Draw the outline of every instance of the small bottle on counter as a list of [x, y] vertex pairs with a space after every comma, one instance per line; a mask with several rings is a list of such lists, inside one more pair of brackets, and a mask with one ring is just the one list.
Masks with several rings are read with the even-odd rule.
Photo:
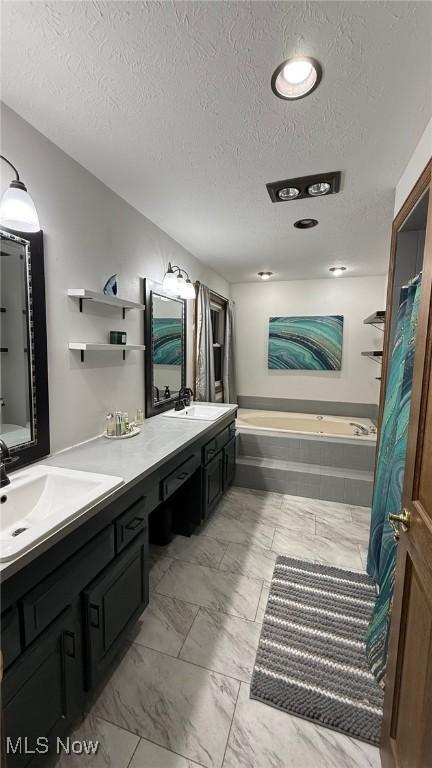
[[111, 437], [115, 435], [115, 418], [114, 413], [110, 412], [106, 414], [106, 434]]
[[138, 408], [136, 411], [136, 415], [135, 422], [138, 426], [139, 425], [143, 424], [144, 420], [144, 413], [142, 408]]
[[115, 436], [119, 437], [122, 433], [122, 416], [121, 412], [117, 411], [114, 415], [115, 419]]
[[122, 417], [122, 434], [127, 434], [130, 430], [129, 417], [127, 412], [123, 412]]

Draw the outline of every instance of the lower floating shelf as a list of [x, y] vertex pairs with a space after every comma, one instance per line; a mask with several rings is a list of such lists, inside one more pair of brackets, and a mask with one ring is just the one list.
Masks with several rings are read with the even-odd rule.
[[145, 351], [145, 345], [119, 344], [102, 343], [80, 342], [70, 342], [68, 346], [70, 350], [77, 351], [77, 350], [81, 352], [81, 362], [83, 362], [85, 352], [104, 351], [117, 351], [121, 350], [123, 353], [123, 359], [125, 359], [125, 353], [128, 351]]
[[381, 350], [375, 350], [371, 351], [362, 351], [360, 355], [364, 356], [377, 360], [379, 363], [382, 359], [383, 355], [383, 351]]

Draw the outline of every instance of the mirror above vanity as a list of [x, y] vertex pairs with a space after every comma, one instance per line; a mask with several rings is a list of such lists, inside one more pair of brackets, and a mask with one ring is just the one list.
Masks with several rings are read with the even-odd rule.
[[0, 267], [0, 438], [17, 460], [12, 468], [17, 468], [49, 453], [48, 388], [47, 373], [45, 302], [42, 232], [22, 235], [2, 229], [0, 233], [1, 250]]
[[147, 278], [144, 281], [145, 307], [145, 339], [146, 345], [145, 368], [146, 403], [146, 417], [155, 415], [172, 408], [181, 388], [186, 385], [186, 311], [185, 300], [171, 295], [165, 291], [161, 285]]

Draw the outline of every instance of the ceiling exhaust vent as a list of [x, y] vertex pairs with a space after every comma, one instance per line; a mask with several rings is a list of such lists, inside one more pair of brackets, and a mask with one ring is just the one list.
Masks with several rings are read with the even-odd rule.
[[339, 192], [341, 176], [341, 172], [337, 171], [327, 173], [317, 174], [267, 183], [266, 187], [272, 202], [286, 202], [306, 198], [313, 198], [325, 196]]

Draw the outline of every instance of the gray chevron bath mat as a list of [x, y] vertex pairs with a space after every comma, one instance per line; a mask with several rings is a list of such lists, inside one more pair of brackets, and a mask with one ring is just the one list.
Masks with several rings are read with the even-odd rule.
[[379, 744], [382, 716], [383, 693], [368, 668], [365, 656], [365, 638], [370, 616], [375, 602], [375, 588], [372, 581], [367, 575], [280, 556], [276, 561], [251, 683], [251, 697], [292, 714], [372, 744]]

